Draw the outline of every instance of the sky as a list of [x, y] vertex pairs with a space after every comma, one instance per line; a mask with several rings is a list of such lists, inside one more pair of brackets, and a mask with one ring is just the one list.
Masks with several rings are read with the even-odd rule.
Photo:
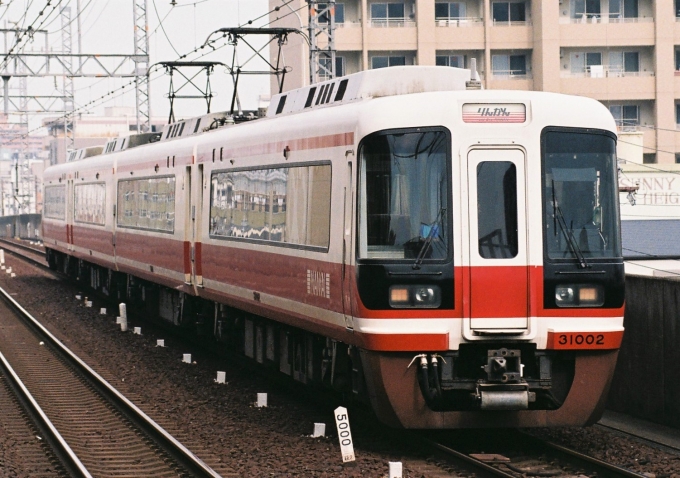
[[[73, 42], [72, 51], [78, 53], [77, 26], [80, 19], [82, 53], [134, 54], [133, 19], [133, 0], [5, 0], [0, 7], [0, 23], [3, 28], [13, 28], [18, 23], [23, 29], [32, 25], [46, 29], [50, 49], [56, 52], [62, 49], [62, 23], [58, 12], [65, 6], [70, 6], [71, 10]], [[254, 19], [252, 26], [267, 26], [268, 0], [175, 0], [176, 6], [171, 4], [172, 0], [147, 0], [150, 38], [150, 65], [162, 61], [172, 61], [202, 46], [210, 34], [219, 28], [240, 26]], [[104, 96], [106, 100], [87, 107], [91, 114], [104, 114], [104, 106], [135, 106], [134, 88], [130, 85], [121, 90], [132, 78], [74, 78], [76, 109]], [[211, 111], [229, 110], [234, 85], [225, 67], [218, 66], [210, 78], [214, 96]], [[239, 92], [243, 109], [256, 109], [260, 94], [269, 94], [269, 81], [265, 75], [250, 75], [239, 80]], [[168, 87], [170, 78], [160, 69], [151, 75], [151, 107], [153, 116], [167, 118], [169, 111]], [[216, 50], [206, 55], [207, 47], [188, 56], [185, 60], [217, 61], [232, 65], [233, 46], [226, 46], [226, 39], [215, 43]], [[28, 80], [28, 95], [60, 95], [62, 78], [32, 78]], [[176, 99], [175, 104], [175, 115], [177, 119], [203, 114], [207, 110], [203, 99]], [[36, 35], [33, 41], [25, 44], [23, 53], [45, 51], [45, 37]], [[242, 65], [252, 54], [252, 50], [241, 44], [236, 52]], [[32, 114], [29, 119], [29, 129], [36, 129], [44, 118], [51, 115]], [[247, 64], [246, 68], [262, 70], [267, 68], [263, 62], [256, 59]], [[10, 81], [10, 95], [19, 95], [18, 81], [14, 79]], [[259, 47], [267, 42], [261, 37], [250, 40]], [[199, 76], [195, 82], [205, 88], [205, 76]], [[199, 93], [186, 86], [182, 93], [190, 95]], [[182, 70], [185, 74], [194, 75], [196, 68]], [[184, 83], [176, 75], [175, 82], [176, 87]], [[36, 130], [33, 134], [44, 134], [44, 130]], [[268, 59], [268, 48], [262, 54]], [[18, 121], [14, 114], [9, 121]], [[78, 19], [78, 3], [81, 11]], [[3, 52], [8, 51], [3, 44]]]

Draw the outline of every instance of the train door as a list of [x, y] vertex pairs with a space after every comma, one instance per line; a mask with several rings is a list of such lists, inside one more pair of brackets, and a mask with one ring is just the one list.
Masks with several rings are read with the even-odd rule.
[[353, 165], [351, 161], [348, 161], [347, 166], [344, 193], [344, 209], [343, 232], [342, 267], [342, 296], [343, 310], [346, 327], [353, 329], [352, 292], [352, 278], [355, 276], [352, 274], [353, 238], [354, 236], [352, 228], [353, 222], [354, 191], [353, 187]]
[[468, 165], [470, 266], [469, 279], [470, 329], [475, 332], [500, 333], [522, 333], [528, 326], [529, 297], [526, 208], [525, 153], [519, 149], [473, 149], [468, 154]]
[[67, 179], [67, 195], [65, 199], [66, 215], [66, 224], [67, 246], [68, 251], [74, 251], [75, 247], [74, 246], [73, 228], [74, 218], [74, 179]]
[[185, 210], [184, 215], [185, 219], [184, 228], [184, 241], [183, 245], [184, 259], [184, 268], [185, 284], [192, 284], [192, 246], [194, 230], [194, 220], [196, 212], [195, 206], [192, 203], [192, 167], [188, 165], [185, 169], [183, 181], [184, 198]]
[[195, 171], [192, 206], [193, 210], [192, 216], [193, 220], [192, 249], [193, 252], [192, 257], [193, 269], [192, 271], [194, 283], [199, 287], [203, 287], [202, 267], [201, 263], [202, 257], [202, 238], [201, 234], [204, 210], [203, 203], [206, 185], [204, 183], [203, 164], [197, 164]]

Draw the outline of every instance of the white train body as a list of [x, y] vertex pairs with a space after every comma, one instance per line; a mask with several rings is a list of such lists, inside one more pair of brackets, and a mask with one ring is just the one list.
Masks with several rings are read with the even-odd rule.
[[623, 332], [623, 270], [619, 232], [614, 121], [605, 107], [592, 99], [539, 92], [465, 90], [470, 71], [435, 67], [402, 67], [364, 72], [273, 97], [267, 118], [203, 132], [197, 118], [167, 126], [160, 141], [48, 168], [45, 174], [44, 238], [51, 264], [124, 299], [152, 302], [149, 307], [177, 325], [197, 325], [261, 362], [275, 366], [297, 379], [351, 390], [370, 401], [382, 421], [410, 428], [579, 425], [595, 421], [602, 410]]

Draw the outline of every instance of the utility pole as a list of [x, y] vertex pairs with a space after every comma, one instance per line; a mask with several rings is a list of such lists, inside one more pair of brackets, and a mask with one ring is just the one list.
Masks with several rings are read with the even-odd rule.
[[140, 59], [135, 61], [136, 118], [138, 133], [149, 132], [151, 128], [150, 120], [151, 116], [149, 70], [149, 41], [147, 9], [148, 4], [147, 0], [133, 0], [134, 38], [135, 55], [139, 55]]
[[[66, 55], [65, 60], [65, 73], [63, 77], [63, 100], [64, 110], [71, 113], [75, 110], [74, 101], [74, 92], [73, 77], [67, 73], [72, 70], [72, 39], [71, 16], [71, 8], [67, 6], [61, 10], [62, 32], [62, 52]], [[67, 113], [64, 117], [64, 148], [66, 154], [75, 147], [75, 134], [74, 130], [75, 124], [75, 119], [72, 114]]]
[[334, 36], [335, 32], [335, 0], [307, 0], [309, 11], [309, 19], [308, 23], [310, 47], [310, 84], [318, 83], [335, 77], [335, 60], [336, 56]]

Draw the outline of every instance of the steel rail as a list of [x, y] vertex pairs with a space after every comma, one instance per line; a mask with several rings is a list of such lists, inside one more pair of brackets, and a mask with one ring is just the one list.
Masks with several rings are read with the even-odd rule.
[[600, 477], [609, 477], [646, 478], [646, 476], [627, 469], [584, 454], [572, 449], [518, 430], [517, 432], [526, 441], [537, 447], [542, 447], [558, 454], [561, 454], [570, 460], [575, 461], [582, 465], [584, 464], [590, 467], [596, 471]]
[[8, 385], [14, 393], [24, 411], [27, 413], [31, 420], [38, 429], [70, 476], [81, 478], [92, 478], [92, 476], [70, 447], [50, 420], [16, 373], [11, 366], [2, 353], [0, 353], [0, 369], [4, 375], [8, 380]]
[[184, 468], [194, 477], [207, 477], [220, 478], [219, 474], [201, 460], [154, 421], [140, 409], [119, 392], [56, 338], [11, 296], [5, 290], [0, 287], [0, 298], [4, 301], [21, 316], [24, 320], [40, 337], [51, 345], [60, 355], [66, 361], [88, 379], [100, 394], [116, 407], [124, 416], [141, 429], [158, 444], [180, 465]]

